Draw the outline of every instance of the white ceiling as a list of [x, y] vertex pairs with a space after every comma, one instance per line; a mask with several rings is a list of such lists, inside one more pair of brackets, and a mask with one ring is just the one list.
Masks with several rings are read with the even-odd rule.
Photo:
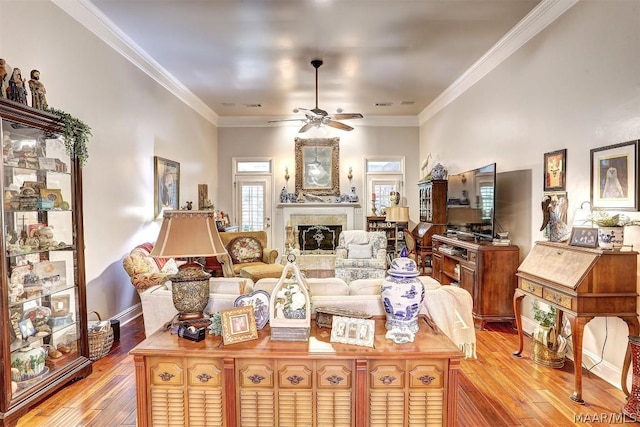
[[[319, 107], [333, 113], [340, 107], [346, 112], [358, 112], [368, 116], [417, 116], [531, 11], [541, 0], [156, 0], [79, 0], [128, 44], [157, 63], [156, 67], [174, 78], [220, 118], [261, 117], [298, 117], [291, 111], [296, 107], [313, 108], [315, 104], [315, 71], [309, 62], [315, 58], [325, 60], [319, 71]], [[390, 103], [390, 106], [376, 106], [376, 103]]]

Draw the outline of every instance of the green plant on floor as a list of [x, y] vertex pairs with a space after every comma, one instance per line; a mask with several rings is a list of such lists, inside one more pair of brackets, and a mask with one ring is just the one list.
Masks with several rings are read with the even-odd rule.
[[541, 325], [545, 327], [550, 327], [555, 325], [556, 317], [556, 310], [554, 306], [549, 306], [549, 311], [542, 309], [538, 301], [534, 301], [532, 308], [533, 310], [534, 319]]
[[79, 119], [64, 111], [49, 107], [45, 111], [58, 115], [64, 127], [63, 134], [65, 141], [65, 145], [66, 151], [69, 156], [75, 155], [78, 159], [81, 166], [85, 165], [89, 155], [87, 146], [90, 135], [92, 137], [91, 128]]

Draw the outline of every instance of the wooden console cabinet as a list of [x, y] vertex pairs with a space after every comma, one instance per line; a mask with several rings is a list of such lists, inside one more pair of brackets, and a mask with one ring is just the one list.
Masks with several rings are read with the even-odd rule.
[[[638, 335], [639, 325], [637, 314], [637, 251], [618, 251], [595, 249], [572, 246], [563, 243], [537, 242], [518, 269], [518, 286], [513, 299], [519, 335], [519, 348], [513, 355], [520, 356], [523, 350], [523, 338], [522, 323], [520, 315], [522, 298], [528, 296], [542, 300], [558, 310], [557, 324], [562, 324], [562, 317], [566, 314], [570, 324], [574, 358], [574, 391], [570, 399], [579, 403], [584, 403], [582, 396], [582, 341], [584, 328], [589, 321], [597, 316], [621, 318], [628, 326], [630, 335]], [[628, 345], [622, 371], [622, 390], [629, 395], [626, 383], [631, 357]]]
[[483, 328], [486, 322], [511, 321], [515, 319], [512, 301], [517, 282], [516, 273], [519, 262], [519, 247], [514, 245], [500, 246], [489, 243], [478, 243], [437, 235], [433, 235], [433, 278], [444, 284], [456, 284], [471, 293], [473, 300], [473, 318], [481, 323], [479, 328]]
[[236, 427], [271, 426], [363, 427], [368, 426], [455, 426], [457, 417], [457, 395], [459, 362], [463, 354], [443, 333], [432, 331], [423, 318], [414, 343], [399, 345], [385, 338], [384, 319], [378, 318], [376, 324], [374, 348], [330, 342], [330, 329], [322, 329], [312, 325], [310, 342], [271, 341], [268, 326], [261, 330], [257, 340], [225, 346], [219, 336], [208, 335], [204, 341], [194, 342], [179, 338], [168, 331], [158, 331], [132, 350], [136, 368], [138, 426], [194, 426], [198, 425]]

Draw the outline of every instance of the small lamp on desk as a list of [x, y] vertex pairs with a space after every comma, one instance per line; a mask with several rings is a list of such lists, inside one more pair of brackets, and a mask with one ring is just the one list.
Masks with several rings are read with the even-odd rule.
[[409, 223], [409, 207], [391, 206], [386, 208], [386, 218], [385, 218], [387, 222], [400, 223]]
[[194, 261], [193, 257], [210, 257], [227, 253], [222, 243], [217, 230], [214, 211], [195, 211], [175, 210], [164, 212], [163, 221], [158, 238], [150, 255], [156, 257], [188, 258], [188, 262], [180, 266], [178, 273], [170, 278], [172, 282], [172, 297], [174, 306], [179, 312], [178, 320], [187, 320], [201, 318], [208, 303], [209, 293], [209, 279], [211, 275], [203, 270], [202, 265]]

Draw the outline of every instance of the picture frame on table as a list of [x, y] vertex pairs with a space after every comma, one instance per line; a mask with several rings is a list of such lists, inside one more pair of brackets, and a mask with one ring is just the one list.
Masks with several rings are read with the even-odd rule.
[[569, 241], [569, 245], [574, 246], [594, 248], [598, 246], [598, 232], [597, 228], [583, 227], [573, 227], [572, 229], [571, 236]]
[[180, 163], [154, 155], [154, 217], [157, 218], [162, 216], [164, 210], [179, 210], [180, 171]]
[[226, 345], [248, 341], [257, 339], [258, 335], [253, 305], [249, 305], [220, 311], [222, 326], [222, 331], [223, 343]]
[[18, 322], [19, 329], [21, 333], [23, 339], [25, 340], [29, 337], [35, 335], [37, 331], [36, 330], [31, 319], [29, 318], [28, 318]]
[[364, 346], [373, 347], [375, 334], [375, 320], [371, 319], [354, 318], [339, 316], [333, 316], [330, 342], [340, 343]]
[[296, 169], [295, 180], [295, 189], [297, 194], [301, 191], [319, 196], [337, 196], [340, 194], [339, 171], [339, 138], [317, 138], [309, 139], [295, 138], [295, 165]]
[[591, 205], [592, 209], [596, 208], [637, 211], [639, 206], [638, 201], [638, 141], [635, 140], [589, 150], [591, 157]]
[[567, 150], [565, 149], [544, 153], [544, 178], [543, 191], [562, 191], [566, 190], [566, 164]]

